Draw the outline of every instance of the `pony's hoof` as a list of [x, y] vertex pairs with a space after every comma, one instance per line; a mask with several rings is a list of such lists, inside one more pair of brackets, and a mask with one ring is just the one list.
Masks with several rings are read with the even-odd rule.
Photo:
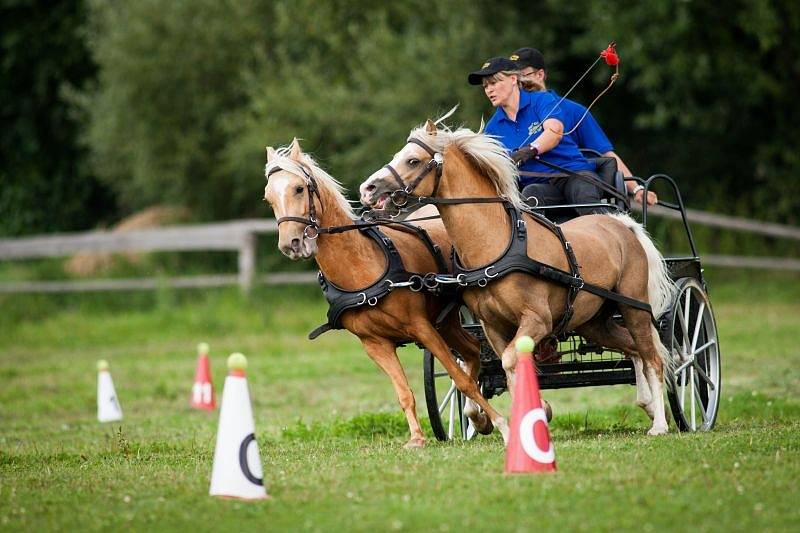
[[647, 434], [651, 436], [660, 435], [662, 435], [668, 433], [668, 427], [664, 426], [653, 426], [652, 428], [648, 430]]
[[543, 408], [544, 408], [546, 415], [546, 417], [548, 424], [552, 421], [553, 415], [553, 413], [551, 405], [546, 400], [542, 399]]
[[487, 414], [482, 412], [476, 415], [475, 418], [471, 419], [473, 426], [478, 433], [484, 435], [488, 435], [492, 433], [495, 428]]
[[424, 447], [426, 442], [424, 438], [418, 437], [417, 438], [413, 438], [408, 441], [404, 446], [405, 449], [419, 449]]

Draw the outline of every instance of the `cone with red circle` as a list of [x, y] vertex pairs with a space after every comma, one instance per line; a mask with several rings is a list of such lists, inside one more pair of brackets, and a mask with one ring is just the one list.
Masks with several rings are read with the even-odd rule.
[[505, 473], [527, 473], [552, 472], [556, 470], [555, 453], [550, 437], [546, 413], [543, 407], [532, 355], [534, 343], [530, 337], [524, 336], [517, 340], [516, 347], [518, 354], [516, 369], [516, 382], [514, 392], [511, 419], [510, 436], [506, 454]]
[[233, 353], [228, 359], [229, 374], [226, 378], [223, 388], [218, 430], [209, 493], [213, 496], [246, 500], [261, 500], [269, 498], [266, 492], [263, 481], [263, 473], [258, 446], [256, 442], [253, 414], [245, 372], [248, 360], [240, 353]]
[[195, 380], [192, 388], [192, 392], [190, 402], [191, 407], [207, 410], [214, 410], [216, 407], [215, 395], [211, 378], [209, 355], [209, 345], [201, 342], [198, 346], [198, 356]]

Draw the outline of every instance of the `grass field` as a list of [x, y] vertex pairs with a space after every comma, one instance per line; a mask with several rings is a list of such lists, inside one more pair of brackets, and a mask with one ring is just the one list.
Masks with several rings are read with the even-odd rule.
[[[403, 450], [408, 431], [389, 383], [348, 334], [334, 331], [311, 343], [304, 336], [323, 319], [325, 306], [315, 287], [262, 289], [246, 300], [233, 291], [139, 293], [127, 295], [18, 296], [0, 298], [0, 530], [110, 529], [161, 530], [481, 531], [582, 530], [796, 530], [800, 524], [797, 495], [800, 460], [800, 350], [796, 341], [800, 322], [800, 277], [789, 275], [766, 279], [753, 275], [710, 272], [711, 293], [720, 332], [723, 362], [723, 402], [714, 432], [647, 438], [647, 417], [632, 405], [636, 391], [628, 385], [547, 393], [557, 415], [552, 425], [559, 471], [552, 476], [503, 476], [504, 448], [498, 434], [468, 442], [437, 443], [431, 435], [425, 450]], [[218, 415], [187, 408], [195, 361], [194, 347], [200, 340], [211, 343], [213, 375], [218, 394], [225, 374], [224, 357], [231, 351], [243, 351], [251, 361], [248, 375], [265, 478], [272, 500], [253, 504], [213, 499], [207, 495]], [[96, 360], [108, 359], [126, 419], [121, 424], [101, 425], [95, 419]], [[405, 347], [401, 355], [417, 395], [419, 416], [424, 416], [420, 351]]]

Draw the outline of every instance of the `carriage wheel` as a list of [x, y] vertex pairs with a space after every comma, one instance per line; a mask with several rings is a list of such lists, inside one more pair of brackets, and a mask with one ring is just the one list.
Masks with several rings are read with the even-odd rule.
[[695, 278], [682, 278], [677, 281], [678, 292], [671, 308], [668, 313], [664, 335], [664, 344], [676, 360], [676, 367], [671, 372], [665, 370], [665, 378], [669, 379], [668, 396], [675, 423], [681, 431], [706, 431], [713, 428], [719, 408], [721, 379], [720, 370], [720, 352], [714, 315], [708, 298], [700, 283]]
[[464, 414], [464, 408], [466, 397], [456, 388], [455, 384], [448, 374], [430, 351], [424, 350], [423, 362], [425, 397], [430, 422], [434, 435], [438, 440], [443, 441], [459, 438], [466, 440], [474, 438], [476, 431], [471, 422]]

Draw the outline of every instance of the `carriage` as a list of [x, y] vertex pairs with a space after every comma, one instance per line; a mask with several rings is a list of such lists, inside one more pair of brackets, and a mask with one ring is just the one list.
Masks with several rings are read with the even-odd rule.
[[[658, 182], [674, 193], [674, 202], [660, 200], [658, 205], [679, 212], [692, 254], [681, 257], [665, 257], [670, 276], [678, 289], [666, 313], [657, 318], [657, 330], [664, 346], [679, 356], [680, 365], [664, 376], [670, 383], [668, 398], [673, 418], [678, 429], [689, 432], [710, 430], [715, 425], [720, 399], [720, 352], [714, 315], [708, 297], [702, 268], [679, 190], [675, 181], [666, 174], [654, 174], [647, 179], [631, 178], [643, 186], [645, 195]], [[573, 332], [567, 332], [559, 336], [555, 352], [538, 358], [537, 367], [540, 389], [554, 389], [612, 385], [636, 384], [633, 363], [621, 353], [590, 342]], [[477, 432], [464, 412], [465, 398], [429, 351], [423, 350], [423, 366], [425, 401], [433, 433], [438, 440], [471, 439]], [[472, 317], [466, 307], [461, 308], [462, 326], [481, 343], [481, 370], [477, 379], [481, 392], [488, 399], [507, 391], [506, 376], [500, 360], [487, 341], [483, 329]], [[601, 158], [599, 153], [585, 151], [585, 155], [596, 162], [601, 180], [607, 185], [602, 204], [624, 212], [630, 211], [625, 200], [625, 181], [612, 158]], [[591, 207], [568, 205], [540, 205], [534, 202], [535, 210], [554, 221], [560, 222], [576, 215], [574, 207]], [[647, 225], [647, 204], [642, 207], [642, 225]], [[615, 189], [619, 194], [610, 194]]]

